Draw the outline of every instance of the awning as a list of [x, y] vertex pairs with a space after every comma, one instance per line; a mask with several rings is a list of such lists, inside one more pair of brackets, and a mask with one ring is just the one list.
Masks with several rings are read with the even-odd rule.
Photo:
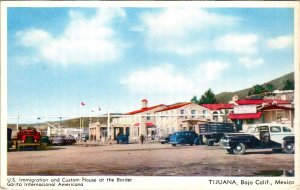
[[257, 113], [241, 114], [237, 114], [231, 113], [228, 115], [229, 119], [257, 119], [261, 117], [262, 113], [263, 112], [257, 112]]
[[147, 128], [148, 126], [149, 128], [152, 127], [157, 127], [151, 122], [147, 122], [145, 123]]
[[[156, 127], [155, 124], [154, 124], [151, 122], [147, 122], [145, 123], [147, 128], [148, 126], [149, 128], [152, 127]], [[140, 123], [136, 123], [132, 126], [140, 126]]]

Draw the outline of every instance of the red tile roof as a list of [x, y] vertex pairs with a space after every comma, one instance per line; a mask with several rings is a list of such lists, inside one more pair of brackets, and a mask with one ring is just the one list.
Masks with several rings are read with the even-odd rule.
[[160, 110], [156, 111], [157, 112], [165, 111], [179, 108], [189, 104], [191, 104], [191, 102], [187, 102], [189, 103], [181, 103], [169, 106]]
[[135, 114], [140, 113], [154, 109], [161, 106], [164, 106], [164, 104], [160, 104], [155, 106], [143, 108], [141, 109], [126, 113], [127, 115], [131, 115]]
[[292, 110], [293, 108], [283, 106], [271, 105], [272, 106], [267, 106], [260, 109], [261, 110], [265, 111], [266, 110]]
[[257, 113], [241, 114], [237, 114], [231, 113], [228, 115], [229, 119], [257, 119], [261, 117], [262, 113], [263, 112], [257, 112]]
[[148, 102], [148, 100], [146, 99], [144, 99], [140, 102]]
[[256, 100], [244, 99], [242, 100], [238, 100], [235, 102], [239, 105], [257, 105], [265, 103], [270, 103], [277, 102], [277, 104], [289, 104], [290, 102], [284, 100], [276, 99], [266, 99]]
[[233, 109], [234, 105], [230, 104], [202, 104], [200, 105], [211, 110], [215, 110], [226, 109]]

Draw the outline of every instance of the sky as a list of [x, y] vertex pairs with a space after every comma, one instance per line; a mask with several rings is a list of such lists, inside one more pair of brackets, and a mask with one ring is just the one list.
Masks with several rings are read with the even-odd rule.
[[[14, 7], [7, 10], [8, 53], [7, 72], [8, 87], [8, 116], [12, 117], [18, 114], [22, 116], [94, 114], [99, 106], [102, 114], [108, 110], [115, 113], [123, 113], [141, 108], [141, 100], [147, 98], [149, 106], [160, 104], [172, 104], [178, 102], [190, 101], [194, 95], [199, 97], [210, 87], [215, 94], [223, 92], [236, 91], [269, 81], [288, 73], [294, 71], [294, 52], [293, 48], [294, 34], [294, 11], [290, 8], [173, 8], [146, 8], [142, 7], [132, 8], [113, 7], [101, 8], [30, 8]], [[85, 106], [80, 106], [80, 101], [85, 102]]]

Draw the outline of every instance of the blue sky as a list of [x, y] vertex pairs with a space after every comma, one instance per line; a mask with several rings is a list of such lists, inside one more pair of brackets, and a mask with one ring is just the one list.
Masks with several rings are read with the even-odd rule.
[[294, 26], [293, 9], [289, 8], [30, 8], [8, 8], [8, 64], [8, 116], [17, 116], [17, 107], [20, 107], [20, 115], [28, 116], [37, 115], [79, 115], [80, 100], [87, 104], [81, 109], [83, 114], [91, 114], [91, 110], [100, 106], [103, 114], [108, 107], [112, 112], [126, 112], [140, 108], [141, 100], [145, 98], [149, 100], [149, 105], [164, 104], [171, 104], [176, 102], [189, 101], [194, 95], [201, 96], [209, 87], [216, 94], [226, 91], [234, 91], [250, 87], [256, 84], [263, 83], [288, 73], [294, 71], [293, 48]]

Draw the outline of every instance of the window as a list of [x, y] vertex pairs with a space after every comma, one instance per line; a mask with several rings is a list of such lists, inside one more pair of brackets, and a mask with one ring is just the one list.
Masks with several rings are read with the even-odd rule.
[[270, 129], [271, 132], [276, 133], [281, 132], [281, 128], [278, 126], [271, 126]]
[[172, 127], [172, 133], [176, 132], [175, 131], [175, 127]]
[[276, 116], [277, 120], [280, 119], [284, 118], [285, 116], [285, 112], [280, 110], [277, 110], [276, 112]]
[[[152, 119], [151, 118], [150, 116], [147, 116], [147, 119], [148, 121]], [[151, 115], [149, 113], [146, 115]]]
[[282, 127], [283, 132], [291, 132], [291, 129], [290, 129], [286, 127]]
[[196, 110], [191, 110], [192, 118], [194, 118], [196, 113]]
[[213, 120], [216, 121], [218, 120], [218, 112], [214, 111], [216, 112], [213, 112]]
[[259, 127], [256, 127], [254, 132], [257, 133], [259, 132]]

